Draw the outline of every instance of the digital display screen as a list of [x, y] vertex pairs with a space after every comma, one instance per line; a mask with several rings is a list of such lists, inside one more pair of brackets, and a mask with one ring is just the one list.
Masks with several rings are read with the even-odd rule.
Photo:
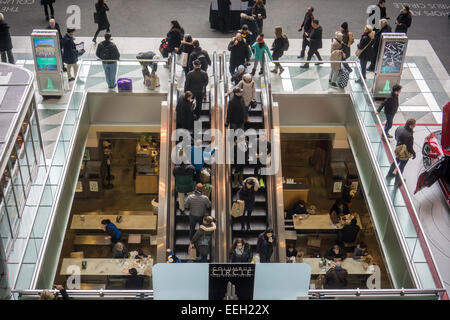
[[380, 73], [385, 74], [393, 74], [400, 73], [404, 54], [405, 54], [407, 41], [403, 40], [392, 40], [385, 42], [383, 58], [382, 57]]
[[35, 51], [36, 59], [37, 66], [39, 71], [56, 71], [58, 68], [56, 53], [56, 46], [54, 38], [34, 38], [33, 41]]

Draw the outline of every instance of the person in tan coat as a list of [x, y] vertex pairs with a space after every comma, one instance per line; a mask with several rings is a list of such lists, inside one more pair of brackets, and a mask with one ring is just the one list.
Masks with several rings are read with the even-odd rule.
[[243, 93], [243, 98], [246, 109], [246, 119], [248, 119], [248, 115], [250, 106], [252, 102], [252, 101], [256, 101], [256, 87], [255, 82], [251, 74], [245, 74], [240, 82], [238, 83], [237, 87], [241, 88]]
[[[335, 33], [335, 38], [332, 40], [330, 61], [343, 61], [345, 58], [345, 54], [343, 50], [342, 43], [343, 35], [340, 31]], [[337, 87], [336, 81], [337, 81], [339, 73], [339, 71], [341, 68], [341, 63], [339, 62], [334, 62], [336, 63], [331, 63], [331, 69], [330, 74], [329, 81], [333, 87]]]

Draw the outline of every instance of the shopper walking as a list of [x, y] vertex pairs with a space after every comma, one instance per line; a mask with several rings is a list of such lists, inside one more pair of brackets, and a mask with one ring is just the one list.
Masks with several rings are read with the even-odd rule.
[[241, 65], [237, 68], [237, 71], [232, 75], [231, 80], [235, 85], [239, 85], [238, 84], [242, 79], [244, 75], [246, 70], [245, 66]]
[[260, 35], [263, 31], [263, 20], [267, 18], [266, 13], [265, 4], [264, 6], [263, 0], [256, 0], [256, 2], [252, 9], [252, 15], [255, 19], [258, 26], [259, 32]]
[[112, 39], [111, 34], [107, 33], [105, 36], [105, 40], [100, 43], [96, 51], [96, 56], [102, 60], [102, 64], [105, 74], [106, 81], [110, 90], [116, 87], [117, 62], [120, 58], [120, 54], [115, 44], [111, 41]]
[[191, 91], [196, 101], [196, 109], [195, 107], [196, 120], [199, 118], [201, 113], [205, 89], [209, 82], [209, 78], [207, 73], [201, 69], [201, 64], [200, 60], [195, 60], [193, 63], [194, 69], [187, 74], [185, 83], [184, 88], [185, 91]]
[[391, 18], [387, 17], [386, 6], [386, 0], [379, 0], [377, 6], [379, 7], [380, 11], [380, 19], [389, 19]]
[[411, 25], [412, 21], [412, 13], [410, 10], [409, 6], [405, 5], [401, 10], [400, 13], [397, 18], [395, 23], [396, 25], [395, 32], [398, 33], [407, 33], [408, 30]]
[[[342, 60], [347, 60], [351, 55], [351, 46], [354, 42], [354, 35], [351, 31], [350, 33], [348, 27], [348, 22], [344, 22], [341, 24], [340, 31], [343, 36], [341, 44], [342, 44], [342, 49], [345, 55], [344, 59]], [[354, 71], [353, 70], [349, 65], [348, 63], [344, 63], [343, 66], [350, 72]]]
[[385, 133], [388, 138], [393, 138], [389, 133], [389, 131], [392, 127], [394, 117], [398, 110], [399, 104], [399, 95], [401, 92], [402, 86], [397, 84], [392, 87], [391, 95], [383, 101], [377, 110], [376, 114], [379, 114], [383, 108], [386, 118], [386, 122], [384, 128]]
[[98, 35], [102, 30], [106, 30], [107, 33], [110, 33], [110, 24], [108, 20], [106, 11], [109, 11], [109, 8], [106, 3], [108, 1], [104, 0], [98, 0], [98, 1], [95, 5], [96, 12], [94, 14], [94, 20], [97, 25], [98, 25], [97, 30], [92, 41], [95, 43]]
[[[414, 148], [414, 138], [413, 133], [416, 123], [416, 119], [408, 119], [404, 127], [398, 127], [396, 130], [395, 135], [397, 142], [395, 151], [396, 161], [402, 174], [407, 163], [410, 158], [415, 159], [416, 155]], [[395, 163], [392, 164], [386, 177], [394, 177]], [[402, 185], [397, 171], [396, 179], [396, 183], [400, 186]]]
[[216, 225], [214, 222], [214, 218], [210, 216], [207, 216], [203, 218], [202, 226], [201, 224], [199, 228], [193, 237], [191, 241], [191, 245], [195, 245], [197, 252], [197, 257], [201, 258], [200, 262], [208, 262], [208, 255], [211, 251], [212, 237], [213, 234], [216, 229]]
[[[66, 34], [63, 39], [63, 54], [62, 58], [63, 62], [67, 65], [67, 69], [68, 81], [74, 81], [78, 71], [78, 67], [77, 63], [78, 59], [78, 52], [76, 48], [76, 45], [74, 41], [74, 35], [75, 29], [68, 28]], [[74, 72], [73, 77], [71, 72], [72, 68]]]
[[242, 79], [237, 86], [242, 89], [242, 95], [246, 109], [246, 120], [248, 117], [248, 115], [250, 107], [255, 107], [256, 105], [256, 85], [251, 74], [245, 74]]
[[234, 242], [230, 250], [229, 259], [230, 262], [235, 263], [250, 263], [252, 258], [252, 253], [250, 245], [243, 239], [241, 238], [237, 238]]
[[227, 33], [229, 30], [230, 24], [231, 14], [230, 10], [231, 2], [230, 0], [219, 0], [217, 1], [218, 9], [219, 29], [222, 31], [220, 32]]
[[180, 46], [184, 36], [184, 29], [182, 28], [177, 20], [173, 20], [170, 24], [170, 29], [166, 36], [167, 47], [165, 49], [162, 56], [166, 57], [174, 51], [178, 50]]
[[246, 39], [247, 43], [251, 46], [256, 40], [257, 35], [258, 36], [259, 32], [259, 28], [256, 20], [252, 15], [252, 6], [249, 6], [246, 10], [244, 14], [244, 12], [240, 14], [240, 25], [241, 29], [244, 28], [244, 24], [248, 26], [248, 30], [250, 31], [252, 35], [252, 39]]
[[199, 183], [195, 186], [195, 192], [188, 196], [185, 202], [185, 209], [189, 209], [189, 222], [190, 228], [189, 235], [189, 239], [192, 239], [193, 237], [196, 226], [197, 223], [201, 224], [203, 219], [208, 213], [207, 209], [211, 208], [211, 202], [207, 196], [202, 193], [203, 188], [203, 184]]
[[189, 131], [194, 131], [194, 125], [195, 115], [194, 117], [195, 104], [196, 102], [191, 91], [185, 91], [183, 96], [178, 99], [176, 109], [176, 123], [177, 129], [185, 129]]
[[[215, 148], [210, 151], [206, 151], [206, 147], [205, 150], [202, 145], [202, 141], [201, 139], [197, 139], [194, 143], [194, 145], [191, 145], [190, 149], [191, 157], [191, 162], [193, 165], [195, 169], [195, 180], [198, 184], [201, 180], [201, 170], [204, 168], [205, 164], [205, 160], [207, 161], [211, 161], [211, 157], [215, 152]], [[211, 143], [214, 143], [214, 137], [215, 136], [211, 137]]]
[[[330, 61], [340, 61], [344, 60], [345, 56], [345, 54], [343, 50], [342, 51], [343, 46], [342, 44], [343, 34], [340, 32], [336, 32], [335, 37], [332, 41], [331, 50]], [[332, 62], [331, 65], [330, 75], [329, 78], [329, 82], [333, 87], [337, 87], [337, 83], [336, 83], [338, 79], [340, 68], [341, 70], [341, 62]]]
[[273, 249], [276, 242], [276, 239], [274, 235], [273, 230], [272, 228], [267, 228], [265, 231], [258, 236], [256, 251], [258, 254], [260, 258], [260, 262], [263, 263], [270, 263], [270, 259], [273, 253]]
[[44, 5], [44, 11], [46, 18], [47, 21], [49, 21], [49, 13], [48, 9], [50, 9], [50, 17], [53, 18], [54, 18], [54, 12], [53, 3], [55, 3], [55, 0], [41, 0], [40, 2], [43, 7]]
[[[322, 28], [319, 24], [319, 20], [315, 19], [312, 23], [312, 30], [308, 38], [307, 39], [309, 42], [309, 48], [308, 52], [307, 61], [310, 61], [313, 55], [317, 55], [316, 56], [320, 62], [322, 59], [318, 51], [322, 46]], [[299, 68], [309, 68], [309, 63], [306, 63]]]
[[232, 188], [236, 189], [240, 188], [243, 184], [243, 174], [245, 166], [249, 163], [248, 137], [242, 134], [242, 135], [234, 137], [234, 161], [232, 167], [233, 173], [233, 177]]
[[[275, 35], [275, 39], [272, 45], [272, 56], [274, 60], [278, 60], [284, 55], [284, 51], [287, 51], [289, 47], [289, 41], [287, 37], [283, 32], [281, 26], [276, 26], [274, 30]], [[276, 73], [280, 70], [280, 76], [284, 71], [284, 69], [279, 62], [275, 62], [275, 68], [271, 70], [271, 72]]]
[[272, 56], [268, 47], [264, 40], [264, 34], [261, 33], [258, 37], [256, 42], [252, 46], [252, 50], [254, 54], [254, 65], [251, 74], [254, 75], [256, 71], [258, 64], [260, 64], [260, 70], [259, 75], [260, 75], [264, 74], [265, 66], [265, 61], [264, 52], [266, 52], [271, 62], [273, 60]]
[[246, 65], [246, 63], [249, 59], [249, 47], [245, 40], [244, 41], [240, 33], [237, 33], [235, 37], [233, 37], [228, 46], [228, 50], [230, 51], [230, 55], [229, 70], [231, 75], [233, 75], [236, 69], [240, 65]]
[[180, 46], [178, 50], [177, 51], [178, 56], [179, 54], [179, 59], [181, 59], [181, 66], [182, 66], [186, 76], [190, 70], [188, 65], [190, 56], [194, 48], [193, 40], [191, 35], [189, 34], [185, 34]]
[[265, 132], [259, 134], [256, 150], [257, 150], [256, 155], [256, 164], [254, 170], [254, 174], [256, 178], [257, 178], [261, 188], [264, 188], [264, 181], [262, 175], [261, 169], [269, 163], [270, 163], [271, 150], [271, 143], [267, 140], [267, 136]]
[[[358, 49], [356, 53], [360, 61], [362, 77], [366, 80], [366, 71], [367, 63], [370, 59], [371, 55], [371, 46], [374, 39], [375, 32], [374, 34], [372, 27], [370, 25], [366, 25], [363, 33], [361, 36], [359, 44], [357, 46]], [[355, 82], [362, 82], [362, 81], [361, 77]]]
[[11, 64], [15, 63], [14, 57], [12, 51], [13, 47], [11, 37], [9, 30], [9, 26], [6, 22], [2, 13], [0, 13], [0, 47], [1, 61], [6, 63], [7, 62]]
[[381, 19], [379, 22], [380, 28], [375, 33], [375, 35], [371, 50], [371, 63], [367, 70], [372, 72], [376, 70], [375, 69], [376, 62], [378, 58], [379, 48], [381, 41], [381, 35], [384, 33], [388, 33], [392, 32], [392, 28], [388, 25], [388, 21], [385, 19]]
[[242, 96], [243, 94], [242, 89], [238, 87], [233, 89], [233, 96], [228, 103], [227, 116], [225, 125], [226, 127], [230, 126], [230, 129], [235, 130], [240, 129], [244, 129], [244, 125], [246, 120], [246, 110], [244, 101]]
[[175, 190], [178, 195], [178, 207], [182, 214], [184, 214], [185, 208], [185, 195], [193, 192], [195, 188], [195, 183], [194, 178], [195, 168], [189, 163], [182, 163], [175, 166], [173, 170], [173, 174], [175, 178]]
[[238, 192], [238, 199], [244, 201], [245, 205], [243, 214], [240, 218], [241, 222], [241, 229], [244, 230], [246, 224], [247, 231], [250, 231], [250, 223], [251, 215], [253, 211], [255, 203], [255, 195], [259, 188], [259, 183], [256, 178], [250, 177], [245, 179], [241, 188]]
[[304, 19], [298, 31], [300, 32], [303, 31], [303, 35], [302, 48], [300, 54], [297, 58], [304, 58], [305, 56], [305, 52], [306, 48], [309, 44], [308, 37], [309, 37], [312, 30], [312, 23], [314, 19], [313, 13], [314, 9], [313, 7], [309, 7], [306, 12], [304, 18]]
[[240, 30], [238, 30], [238, 33], [241, 33], [242, 38], [244, 39], [249, 46], [253, 45], [254, 41], [256, 40], [256, 36], [254, 37], [253, 33], [249, 30], [248, 25], [244, 24]]
[[202, 49], [198, 40], [194, 40], [193, 43], [193, 49], [190, 55], [188, 65], [189, 63], [189, 70], [192, 71], [194, 67], [193, 64], [194, 60], [199, 60], [201, 63], [201, 69], [206, 72], [207, 72], [208, 66], [212, 65], [211, 64], [211, 60], [209, 55], [207, 51]]

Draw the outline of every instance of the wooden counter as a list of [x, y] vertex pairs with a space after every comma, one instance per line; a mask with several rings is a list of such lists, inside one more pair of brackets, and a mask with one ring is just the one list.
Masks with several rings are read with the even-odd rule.
[[[374, 273], [374, 268], [372, 264], [366, 271], [363, 267], [363, 262], [360, 260], [355, 260], [352, 258], [347, 258], [341, 264], [342, 268], [346, 269], [349, 275], [370, 275]], [[324, 275], [329, 270], [331, 266], [328, 265], [331, 261], [327, 260], [327, 267], [325, 268], [320, 268], [319, 265], [321, 258], [303, 258], [303, 263], [307, 263], [311, 266], [313, 275], [320, 275], [320, 274]], [[301, 262], [298, 259], [297, 262]]]
[[[344, 225], [333, 225], [331, 221], [328, 213], [319, 213], [321, 214], [309, 215], [307, 219], [302, 220], [297, 217], [293, 217], [294, 229], [301, 231], [330, 231], [342, 229]], [[359, 214], [355, 213], [355, 216], [357, 220], [357, 224], [362, 230], [362, 226]]]
[[[113, 223], [121, 230], [145, 230], [149, 231], [156, 230], [157, 226], [157, 216], [153, 215], [131, 214], [118, 214], [122, 216], [122, 221], [119, 223], [115, 222], [118, 215], [88, 215], [77, 214], [72, 217], [71, 229], [80, 230], [101, 230], [101, 221], [105, 219], [109, 219]], [[84, 216], [84, 219], [81, 217]]]
[[[138, 274], [150, 276], [152, 275], [153, 258], [149, 258], [146, 262], [137, 264], [138, 259], [108, 259], [92, 258], [82, 259], [64, 258], [61, 266], [60, 275], [70, 275], [74, 274], [67, 269], [71, 266], [75, 266], [79, 267], [82, 276], [125, 276], [129, 275], [128, 270], [132, 268], [136, 268]], [[82, 270], [82, 261], [86, 261], [87, 263], [86, 269]]]
[[137, 174], [136, 177], [135, 186], [135, 190], [136, 194], [157, 194], [158, 192], [158, 179], [159, 175], [157, 174], [151, 174], [141, 175]]

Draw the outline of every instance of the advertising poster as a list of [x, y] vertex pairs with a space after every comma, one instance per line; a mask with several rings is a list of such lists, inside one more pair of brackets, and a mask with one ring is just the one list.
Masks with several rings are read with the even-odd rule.
[[253, 298], [255, 275], [255, 264], [209, 264], [209, 300], [252, 300]]
[[39, 71], [56, 71], [58, 67], [56, 55], [56, 48], [55, 39], [51, 38], [34, 38], [33, 41], [35, 51], [36, 59], [37, 66]]
[[381, 63], [381, 68], [380, 70], [382, 74], [393, 74], [400, 73], [402, 65], [403, 57], [405, 53], [406, 49], [407, 41], [403, 40], [393, 40], [389, 41], [386, 41], [385, 44], [383, 56]]

